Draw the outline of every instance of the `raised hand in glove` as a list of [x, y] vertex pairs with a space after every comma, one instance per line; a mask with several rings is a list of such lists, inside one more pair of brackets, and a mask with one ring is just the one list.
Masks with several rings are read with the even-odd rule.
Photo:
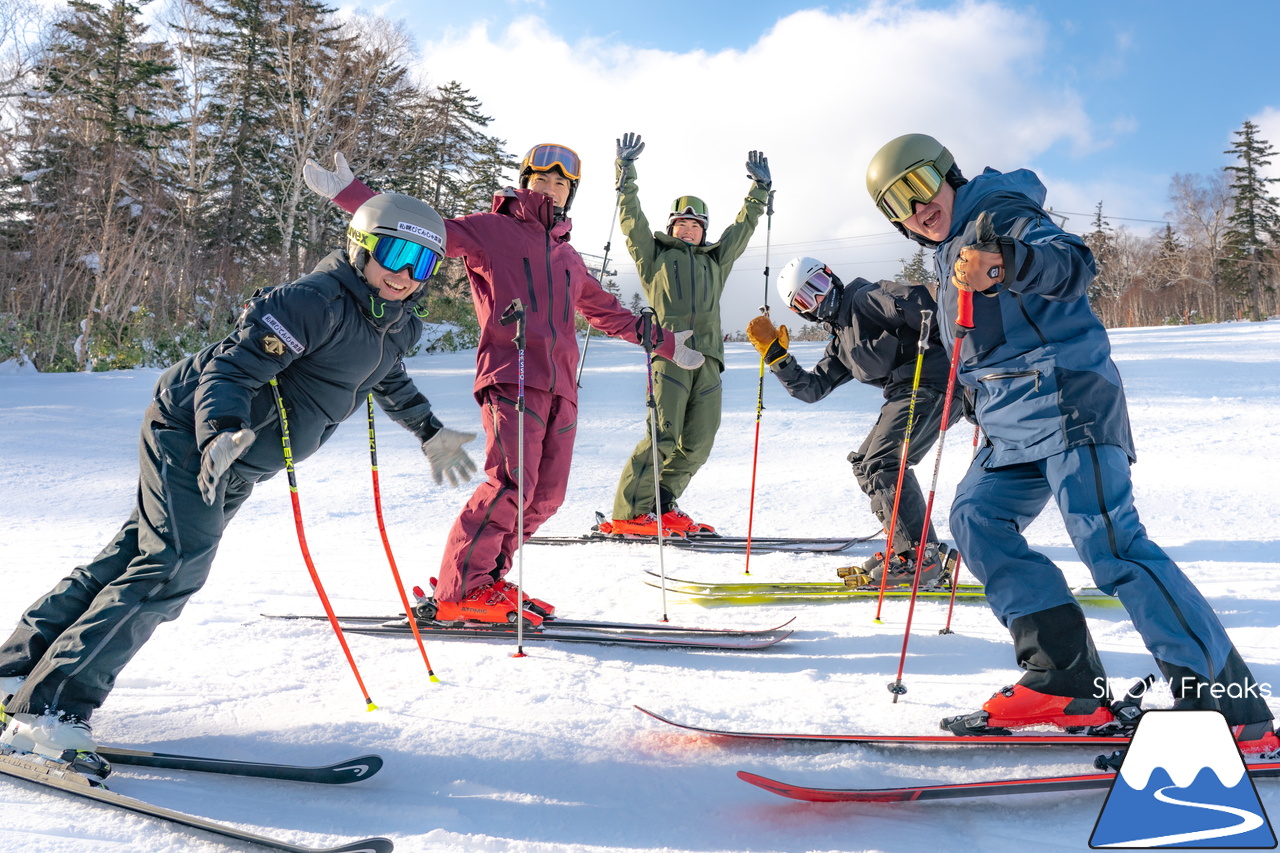
[[687, 346], [686, 342], [694, 335], [692, 329], [674, 333], [675, 348], [672, 360], [677, 366], [689, 370], [693, 370], [703, 366], [706, 357], [700, 352]]
[[1000, 237], [996, 233], [989, 213], [984, 211], [979, 216], [977, 222], [977, 242], [961, 249], [953, 271], [952, 282], [959, 289], [965, 291], [983, 292], [1004, 281], [1006, 267], [1012, 262], [1014, 240], [1008, 237]]
[[334, 157], [335, 169], [332, 171], [325, 169], [310, 157], [305, 161], [303, 178], [306, 184], [312, 191], [326, 199], [333, 199], [356, 179], [344, 156], [341, 152], [335, 152]]
[[421, 447], [431, 466], [434, 482], [439, 485], [447, 475], [452, 488], [469, 478], [477, 469], [476, 464], [461, 447], [478, 437], [473, 433], [466, 433], [442, 427], [433, 436], [422, 443]]
[[633, 133], [626, 133], [620, 138], [616, 140], [616, 158], [624, 164], [632, 163], [639, 157], [645, 146], [639, 134]]
[[749, 321], [746, 331], [748, 339], [757, 350], [764, 358], [766, 364], [771, 366], [787, 356], [789, 344], [789, 332], [785, 325], [775, 327], [767, 315], [762, 314]]
[[231, 465], [248, 450], [256, 438], [256, 433], [251, 429], [245, 428], [234, 432], [228, 431], [220, 433], [207, 444], [202, 454], [201, 466], [198, 478], [199, 489], [206, 505], [213, 506], [217, 498], [218, 488]]
[[771, 188], [771, 175], [767, 159], [761, 151], [751, 150], [748, 155], [746, 166], [748, 177], [766, 189]]

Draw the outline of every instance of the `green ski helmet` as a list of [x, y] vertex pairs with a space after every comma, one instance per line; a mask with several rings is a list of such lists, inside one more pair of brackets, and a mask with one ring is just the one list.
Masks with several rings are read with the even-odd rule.
[[955, 170], [955, 161], [951, 152], [933, 137], [923, 134], [906, 134], [886, 143], [873, 157], [866, 172], [867, 189], [880, 212], [895, 224], [913, 216], [915, 202], [926, 204], [935, 197], [951, 171]]
[[672, 227], [678, 219], [690, 219], [696, 221], [703, 227], [703, 242], [705, 242], [709, 223], [709, 217], [706, 204], [700, 198], [686, 194], [674, 200], [668, 218], [666, 231], [669, 236], [672, 232]]
[[423, 283], [436, 272], [445, 254], [446, 244], [446, 228], [443, 220], [437, 212], [424, 202], [410, 196], [398, 193], [381, 193], [367, 200], [353, 214], [347, 233], [347, 253], [349, 261], [362, 275], [370, 257], [393, 273], [408, 267], [413, 280]]

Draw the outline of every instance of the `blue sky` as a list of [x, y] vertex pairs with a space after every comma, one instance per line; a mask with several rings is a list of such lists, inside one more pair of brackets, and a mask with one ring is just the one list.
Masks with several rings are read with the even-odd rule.
[[[639, 165], [641, 196], [651, 220], [663, 220], [669, 199], [688, 192], [705, 197], [712, 209], [712, 234], [727, 224], [742, 200], [745, 153], [755, 147], [769, 154], [778, 193], [769, 260], [774, 273], [796, 253], [820, 256], [845, 276], [890, 277], [914, 246], [892, 236], [867, 199], [862, 176], [871, 154], [888, 139], [909, 131], [931, 132], [950, 147], [967, 173], [1028, 167], [1042, 176], [1054, 209], [1073, 213], [1067, 227], [1084, 230], [1098, 200], [1111, 223], [1141, 230], [1158, 226], [1168, 211], [1167, 190], [1172, 174], [1215, 172], [1230, 160], [1222, 153], [1246, 118], [1261, 124], [1264, 136], [1280, 148], [1280, 65], [1272, 46], [1280, 24], [1280, 3], [1151, 2], [1147, 0], [866, 3], [815, 6], [792, 2], [729, 2], [617, 4], [566, 0], [478, 0], [449, 4], [393, 0], [375, 9], [386, 17], [404, 19], [422, 43], [421, 72], [433, 84], [455, 79], [472, 89], [495, 119], [492, 129], [518, 154], [535, 142], [558, 140], [579, 149], [587, 170], [574, 212], [576, 246], [599, 255], [612, 219], [612, 140], [625, 131], [641, 132], [649, 145]], [[766, 255], [762, 227], [730, 284], [758, 291]], [[635, 287], [634, 270], [619, 264], [624, 291]], [[760, 304], [743, 290], [738, 302]], [[1241, 42], [1251, 32], [1256, 46]]]

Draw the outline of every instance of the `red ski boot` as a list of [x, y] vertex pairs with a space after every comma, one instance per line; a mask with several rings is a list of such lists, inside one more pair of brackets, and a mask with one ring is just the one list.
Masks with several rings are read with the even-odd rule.
[[1075, 731], [1114, 723], [1115, 718], [1107, 703], [1099, 699], [1057, 696], [1041, 693], [1021, 685], [1005, 686], [983, 705], [982, 710], [968, 715], [944, 718], [942, 728], [961, 735], [991, 733], [993, 729], [1003, 730], [1040, 725], [1051, 725], [1070, 731]]
[[[524, 606], [544, 618], [551, 617], [555, 611], [555, 607], [547, 602], [531, 597], [526, 593], [521, 592]], [[514, 606], [517, 586], [504, 580], [494, 582], [493, 589], [502, 591]]]
[[685, 536], [712, 536], [716, 534], [715, 528], [707, 524], [697, 522], [686, 513], [677, 507], [674, 507], [663, 513], [662, 520], [664, 528], [681, 534]]
[[[649, 536], [656, 537], [658, 533], [658, 520], [656, 515], [650, 512], [642, 514], [631, 519], [613, 519], [611, 527], [613, 535]], [[684, 537], [686, 532], [673, 526], [669, 513], [665, 513], [663, 519], [662, 532], [665, 537]]]
[[[420, 596], [414, 612], [419, 618], [443, 622], [515, 623], [517, 608], [515, 602], [506, 592], [504, 582], [492, 582], [474, 589], [459, 602], [449, 602]], [[542, 625], [543, 617], [529, 608], [523, 608], [522, 612], [526, 621], [536, 627]], [[432, 584], [434, 590], [435, 581], [433, 577]], [[422, 591], [415, 588], [415, 594]], [[503, 588], [498, 588], [498, 584], [502, 584]]]
[[1280, 739], [1273, 730], [1271, 720], [1258, 723], [1245, 725], [1233, 726], [1232, 731], [1241, 751], [1245, 755], [1253, 755], [1271, 757], [1280, 755]]

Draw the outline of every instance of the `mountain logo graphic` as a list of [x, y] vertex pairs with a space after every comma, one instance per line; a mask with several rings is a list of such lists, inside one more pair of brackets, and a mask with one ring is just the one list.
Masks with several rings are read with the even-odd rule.
[[1225, 718], [1218, 711], [1171, 711], [1155, 710], [1144, 713], [1100, 814], [1089, 844], [1091, 848], [1186, 848], [1275, 849], [1277, 841]]

